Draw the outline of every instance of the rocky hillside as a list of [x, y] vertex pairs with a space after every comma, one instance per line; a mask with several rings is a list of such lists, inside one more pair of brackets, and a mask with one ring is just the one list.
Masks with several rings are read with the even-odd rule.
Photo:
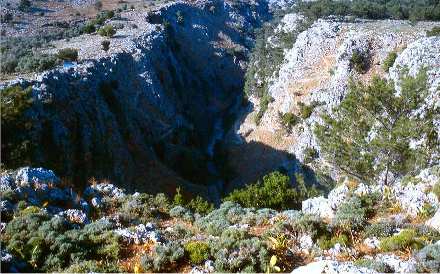
[[[333, 273], [440, 272], [440, 6], [434, 1], [358, 1], [284, 1], [198, 0], [152, 3], [134, 8], [90, 13], [80, 30], [40, 42], [26, 37], [1, 43], [2, 58], [7, 64], [1, 84], [2, 158], [0, 189], [1, 272], [183, 272], [198, 273], [231, 272]], [[105, 0], [106, 8], [121, 4]]]
[[[413, 25], [406, 21], [380, 20], [381, 21], [363, 20], [348, 21], [339, 19], [328, 19], [315, 21], [308, 29], [299, 33], [293, 45], [285, 48], [278, 67], [265, 76], [260, 72], [255, 74], [255, 83], [268, 81], [265, 91], [270, 100], [266, 103], [253, 94], [249, 98], [252, 106], [238, 126], [238, 133], [244, 142], [257, 142], [293, 155], [303, 163], [307, 153], [315, 149], [317, 154], [320, 149], [313, 131], [316, 124], [320, 122], [320, 114], [329, 112], [341, 102], [348, 90], [349, 80], [353, 79], [366, 83], [376, 74], [398, 82], [401, 68], [408, 68], [411, 75], [416, 75], [419, 70], [425, 67], [428, 71], [428, 80], [433, 96], [432, 102], [438, 102], [440, 49], [439, 37], [425, 37], [425, 33], [439, 23], [421, 22]], [[268, 171], [281, 166], [294, 166], [288, 157], [281, 157], [274, 161], [265, 161], [266, 155], [256, 156], [253, 163], [249, 163], [246, 153], [237, 152], [235, 157], [247, 157], [236, 161], [246, 163], [246, 168], [239, 169], [247, 176], [260, 176]], [[289, 33], [301, 30], [306, 18], [293, 14], [287, 14], [274, 29], [275, 33], [266, 40], [270, 44]], [[365, 56], [367, 64], [365, 71], [357, 71], [351, 61], [354, 54]], [[293, 126], [286, 127], [281, 117], [287, 113], [291, 113], [300, 118]], [[396, 54], [395, 62], [385, 71], [384, 64], [390, 54]], [[322, 166], [322, 161], [316, 160], [314, 166]], [[331, 168], [325, 171], [333, 173], [334, 178], [339, 179]], [[256, 62], [257, 67], [262, 65]]]
[[[268, 5], [263, 0], [249, 3], [213, 1], [200, 1], [194, 3], [176, 2], [149, 13], [127, 12], [110, 20], [108, 24], [123, 25], [112, 39], [108, 52], [101, 49], [102, 38], [96, 34], [85, 34], [67, 41], [53, 43], [56, 48], [79, 48], [78, 59], [79, 63], [69, 67], [59, 68], [38, 75], [33, 79], [23, 79], [7, 83], [10, 87], [17, 84], [24, 89], [31, 86], [32, 104], [24, 112], [29, 128], [2, 137], [9, 146], [2, 147], [5, 153], [3, 159], [6, 167], [13, 167], [27, 162], [35, 166], [42, 165], [54, 169], [63, 177], [68, 177], [77, 184], [85, 183], [89, 178], [108, 178], [128, 188], [152, 191], [174, 191], [176, 185], [187, 185], [192, 182], [191, 192], [200, 192], [207, 197], [206, 188], [199, 186], [212, 184], [224, 176], [216, 166], [221, 164], [213, 161], [213, 155], [220, 152], [215, 147], [241, 103], [241, 94], [246, 57], [252, 44], [252, 30], [269, 18]], [[219, 199], [218, 191], [214, 187], [212, 197]], [[23, 142], [33, 143], [31, 147], [23, 148]], [[17, 159], [12, 158], [12, 154], [21, 156]]]

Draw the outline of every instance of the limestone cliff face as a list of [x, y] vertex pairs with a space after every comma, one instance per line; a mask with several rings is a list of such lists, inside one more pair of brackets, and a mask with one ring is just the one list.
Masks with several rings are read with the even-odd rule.
[[[99, 37], [86, 36], [77, 38], [75, 46], [79, 47], [81, 63], [71, 68], [57, 69], [43, 73], [33, 80], [23, 80], [19, 83], [24, 86], [32, 85], [35, 104], [27, 114], [33, 125], [31, 132], [25, 132], [35, 145], [34, 163], [54, 169], [62, 176], [71, 177], [76, 182], [83, 182], [91, 177], [108, 178], [132, 190], [173, 191], [177, 184], [189, 186], [194, 193], [206, 194], [206, 188], [200, 185], [208, 182], [210, 178], [202, 178], [198, 181], [185, 177], [185, 164], [191, 170], [209, 162], [210, 156], [208, 152], [215, 125], [232, 114], [241, 96], [246, 55], [252, 44], [251, 31], [269, 17], [267, 2], [261, 1], [231, 3], [224, 1], [197, 1], [193, 3], [179, 2], [168, 5], [153, 13], [137, 15], [134, 21], [139, 27], [135, 30], [120, 31], [112, 42], [112, 48], [109, 54], [101, 54]], [[197, 163], [189, 165], [188, 158], [196, 159]]]
[[[260, 109], [259, 98], [249, 98], [254, 107], [239, 127], [238, 132], [245, 142], [259, 142], [292, 154], [299, 160], [303, 160], [305, 148], [314, 148], [319, 151], [319, 147], [313, 133], [314, 125], [320, 122], [320, 114], [331, 112], [332, 108], [340, 103], [348, 89], [349, 78], [352, 78], [366, 82], [374, 75], [380, 75], [396, 80], [398, 76], [398, 67], [409, 67], [410, 73], [414, 75], [421, 67], [427, 67], [431, 89], [433, 93], [433, 102], [438, 102], [438, 93], [434, 92], [438, 89], [440, 43], [438, 37], [425, 38], [425, 31], [439, 24], [431, 22], [422, 22], [412, 25], [408, 22], [387, 20], [383, 21], [363, 20], [351, 22], [331, 19], [315, 21], [307, 30], [300, 33], [292, 47], [284, 49], [283, 59], [278, 72], [274, 72], [268, 86], [268, 93], [273, 99], [258, 126], [253, 119]], [[309, 105], [313, 102], [316, 106], [309, 117], [301, 120], [290, 132], [286, 132], [280, 123], [279, 113], [292, 112], [300, 116], [299, 103]], [[369, 61], [369, 69], [364, 73], [360, 74], [351, 67], [350, 60], [354, 52], [367, 56]], [[294, 14], [287, 14], [276, 29], [286, 33], [294, 31], [302, 18]], [[396, 51], [398, 56], [394, 66], [390, 69], [390, 73], [386, 73], [382, 67], [383, 62], [391, 51]], [[272, 161], [265, 163], [256, 157], [256, 162], [261, 163], [258, 170], [251, 171], [257, 173], [265, 170], [277, 168]], [[286, 156], [284, 162], [278, 161], [278, 167], [282, 165], [296, 167], [292, 162], [286, 165], [289, 160]], [[335, 172], [332, 167], [327, 170], [331, 174]]]

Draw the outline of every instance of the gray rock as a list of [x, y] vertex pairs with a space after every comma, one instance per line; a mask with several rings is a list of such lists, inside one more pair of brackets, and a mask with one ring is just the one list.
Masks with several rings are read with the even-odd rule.
[[150, 241], [157, 243], [161, 242], [161, 237], [159, 233], [155, 228], [153, 224], [148, 223], [146, 224], [140, 224], [134, 227], [130, 228], [126, 228], [116, 229], [115, 232], [122, 237], [125, 242], [139, 244], [146, 243]]
[[339, 273], [377, 273], [376, 271], [363, 267], [359, 267], [355, 266], [351, 263], [341, 262], [330, 260], [323, 260], [319, 261], [307, 264], [307, 265], [296, 268], [291, 273], [297, 274], [310, 273], [330, 273], [334, 274]]
[[385, 264], [391, 267], [392, 268], [394, 272], [403, 273], [411, 273], [416, 272], [416, 263], [414, 259], [412, 258], [408, 260], [403, 260], [394, 254], [378, 254], [375, 258], [375, 260], [380, 261]]
[[334, 213], [331, 207], [330, 206], [329, 200], [321, 196], [319, 197], [311, 198], [306, 200], [302, 202], [302, 211], [305, 213], [310, 214], [317, 215], [323, 218], [327, 218], [331, 219], [334, 217]]
[[440, 209], [438, 209], [433, 217], [425, 222], [426, 225], [431, 227], [439, 231], [440, 231]]
[[90, 200], [92, 201], [90, 201], [92, 206], [96, 208], [101, 208], [103, 205], [101, 199], [99, 197], [95, 197]]
[[379, 247], [380, 241], [380, 240], [375, 237], [371, 237], [373, 238], [366, 238], [363, 242], [366, 246], [372, 249], [377, 249]]
[[58, 215], [64, 217], [69, 221], [72, 223], [81, 224], [85, 224], [89, 223], [88, 217], [87, 216], [83, 211], [76, 209], [69, 209], [59, 213]]
[[340, 205], [345, 201], [349, 192], [349, 188], [347, 186], [345, 182], [344, 183], [337, 187], [332, 190], [328, 195], [328, 200], [330, 204], [330, 207], [335, 210]]
[[16, 177], [16, 183], [20, 186], [24, 187], [28, 186], [33, 187], [37, 184], [51, 184], [56, 185], [60, 183], [60, 179], [55, 175], [53, 171], [40, 168], [34, 168], [26, 167], [18, 170]]
[[0, 191], [2, 191], [2, 192], [14, 190], [16, 187], [14, 180], [9, 174], [3, 174], [0, 179]]

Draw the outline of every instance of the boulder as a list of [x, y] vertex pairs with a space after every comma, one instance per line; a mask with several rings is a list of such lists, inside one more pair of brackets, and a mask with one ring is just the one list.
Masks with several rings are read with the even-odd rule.
[[291, 273], [297, 274], [310, 273], [365, 273], [363, 274], [372, 273], [377, 273], [376, 271], [363, 267], [359, 267], [355, 266], [351, 263], [340, 262], [332, 260], [323, 260], [319, 261], [307, 264], [307, 265], [296, 268]]
[[85, 224], [89, 222], [89, 221], [86, 214], [82, 211], [77, 209], [69, 209], [59, 213], [58, 215], [64, 217], [69, 221], [72, 223], [81, 224]]
[[16, 183], [23, 187], [35, 187], [36, 184], [51, 184], [56, 185], [60, 183], [60, 179], [57, 177], [53, 171], [41, 168], [34, 168], [26, 167], [18, 170], [16, 177]]
[[311, 198], [306, 200], [302, 202], [302, 211], [305, 213], [321, 216], [319, 217], [323, 218], [328, 218], [332, 219], [334, 217], [334, 213], [331, 207], [330, 208], [329, 200], [323, 197], [323, 196], [319, 196], [321, 197]]
[[428, 226], [433, 228], [439, 231], [440, 231], [440, 209], [438, 209], [435, 214], [431, 219], [427, 220], [425, 224]]

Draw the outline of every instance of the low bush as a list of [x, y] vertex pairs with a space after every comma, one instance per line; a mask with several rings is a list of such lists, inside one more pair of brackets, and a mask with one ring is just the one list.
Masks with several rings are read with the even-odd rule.
[[426, 246], [418, 252], [415, 256], [415, 257], [417, 264], [417, 271], [421, 273], [436, 273], [440, 272], [440, 245], [438, 244], [433, 244]]
[[393, 65], [397, 57], [397, 53], [394, 51], [388, 54], [386, 58], [383, 62], [382, 67], [386, 72], [389, 72], [389, 70]]
[[365, 73], [368, 68], [369, 62], [368, 57], [364, 54], [355, 51], [352, 55], [350, 59], [350, 66], [358, 73]]
[[342, 246], [347, 246], [352, 245], [348, 236], [344, 234], [339, 234], [341, 235], [330, 237], [328, 237], [328, 235], [321, 236], [318, 240], [317, 243], [320, 248], [324, 250], [326, 250], [334, 247], [337, 243], [341, 245]]
[[430, 37], [435, 36], [440, 36], [440, 27], [433, 27], [432, 29], [426, 32], [426, 36]]
[[95, 24], [93, 22], [89, 22], [82, 28], [82, 32], [89, 34], [94, 33], [96, 30]]
[[102, 222], [96, 222], [86, 225], [82, 228], [76, 229], [69, 224], [64, 218], [57, 216], [51, 218], [45, 213], [39, 209], [34, 207], [28, 207], [7, 224], [5, 231], [6, 249], [14, 255], [27, 262], [32, 266], [34, 271], [41, 272], [47, 272], [60, 271], [74, 265], [78, 267], [73, 269], [80, 269], [79, 261], [100, 260], [101, 265], [110, 265], [118, 259], [120, 254], [120, 249], [119, 236], [110, 231], [111, 227], [108, 223]]
[[359, 197], [354, 196], [344, 203], [339, 206], [335, 214], [335, 217], [333, 221], [333, 224], [343, 231], [348, 233], [352, 233], [354, 231], [361, 230], [366, 223], [367, 211], [365, 207], [363, 206], [362, 201]]
[[152, 270], [159, 272], [169, 272], [175, 270], [176, 264], [184, 258], [185, 252], [180, 243], [176, 242], [171, 242], [164, 245], [156, 245], [153, 252], [153, 256], [145, 255], [141, 257], [141, 266], [143, 271]]
[[440, 182], [438, 182], [433, 186], [432, 191], [437, 197], [440, 201]]
[[291, 133], [292, 129], [300, 120], [296, 115], [290, 112], [284, 113], [278, 112], [278, 115], [280, 122], [285, 130], [289, 133]]
[[101, 43], [102, 49], [107, 52], [109, 50], [110, 46], [110, 41], [108, 40], [103, 40]]
[[186, 244], [185, 243], [184, 248], [185, 252], [187, 255], [191, 263], [195, 264], [199, 264], [206, 260], [210, 257], [210, 249], [207, 243], [203, 242], [190, 242]]
[[370, 225], [365, 228], [364, 233], [364, 237], [367, 238], [375, 237], [380, 238], [388, 237], [392, 235], [396, 232], [396, 226], [394, 223], [386, 222], [378, 222], [380, 223], [375, 223]]
[[99, 35], [111, 38], [112, 37], [116, 34], [116, 31], [112, 25], [108, 25], [101, 27], [98, 31], [98, 33]]
[[205, 215], [213, 211], [214, 209], [214, 205], [211, 203], [210, 203], [204, 199], [200, 196], [198, 196], [194, 199], [190, 200], [190, 201], [187, 205], [187, 207], [197, 213]]
[[260, 97], [260, 108], [255, 117], [255, 121], [256, 125], [259, 125], [263, 117], [265, 112], [267, 111], [268, 107], [269, 104], [275, 100], [271, 97], [272, 96], [266, 94], [265, 96]]
[[59, 49], [57, 57], [61, 60], [66, 61], [77, 61], [78, 57], [78, 50], [73, 48], [65, 48], [60, 50]]
[[308, 164], [312, 162], [319, 157], [319, 153], [318, 152], [315, 148], [311, 147], [307, 147], [304, 151], [304, 158], [303, 162], [306, 164]]
[[256, 237], [252, 237], [243, 230], [233, 229], [226, 229], [218, 239], [210, 239], [209, 244], [212, 257], [213, 255], [215, 270], [221, 272], [264, 272], [269, 261], [269, 253], [267, 243]]
[[416, 231], [412, 229], [405, 229], [398, 234], [385, 238], [380, 242], [380, 249], [386, 252], [393, 251], [416, 250], [420, 249], [424, 246], [424, 242], [418, 237]]
[[371, 259], [362, 258], [354, 261], [354, 265], [361, 267], [365, 267], [369, 269], [372, 269], [380, 273], [392, 273], [393, 271], [393, 269], [391, 267], [384, 263], [383, 262]]
[[194, 217], [190, 210], [187, 209], [187, 208], [180, 206], [176, 206], [172, 208], [169, 213], [171, 217], [184, 219], [183, 220], [191, 222], [194, 221]]
[[273, 172], [263, 177], [263, 180], [247, 186], [243, 189], [239, 189], [235, 190], [226, 197], [223, 201], [231, 201], [236, 202], [245, 207], [265, 208], [282, 209], [288, 208], [297, 203], [297, 192], [291, 185], [289, 177], [279, 172]]
[[298, 102], [299, 112], [300, 110], [300, 115], [302, 119], [306, 119], [310, 117], [313, 112], [313, 111], [318, 104], [317, 102], [312, 102], [308, 105], [307, 105], [302, 102]]

